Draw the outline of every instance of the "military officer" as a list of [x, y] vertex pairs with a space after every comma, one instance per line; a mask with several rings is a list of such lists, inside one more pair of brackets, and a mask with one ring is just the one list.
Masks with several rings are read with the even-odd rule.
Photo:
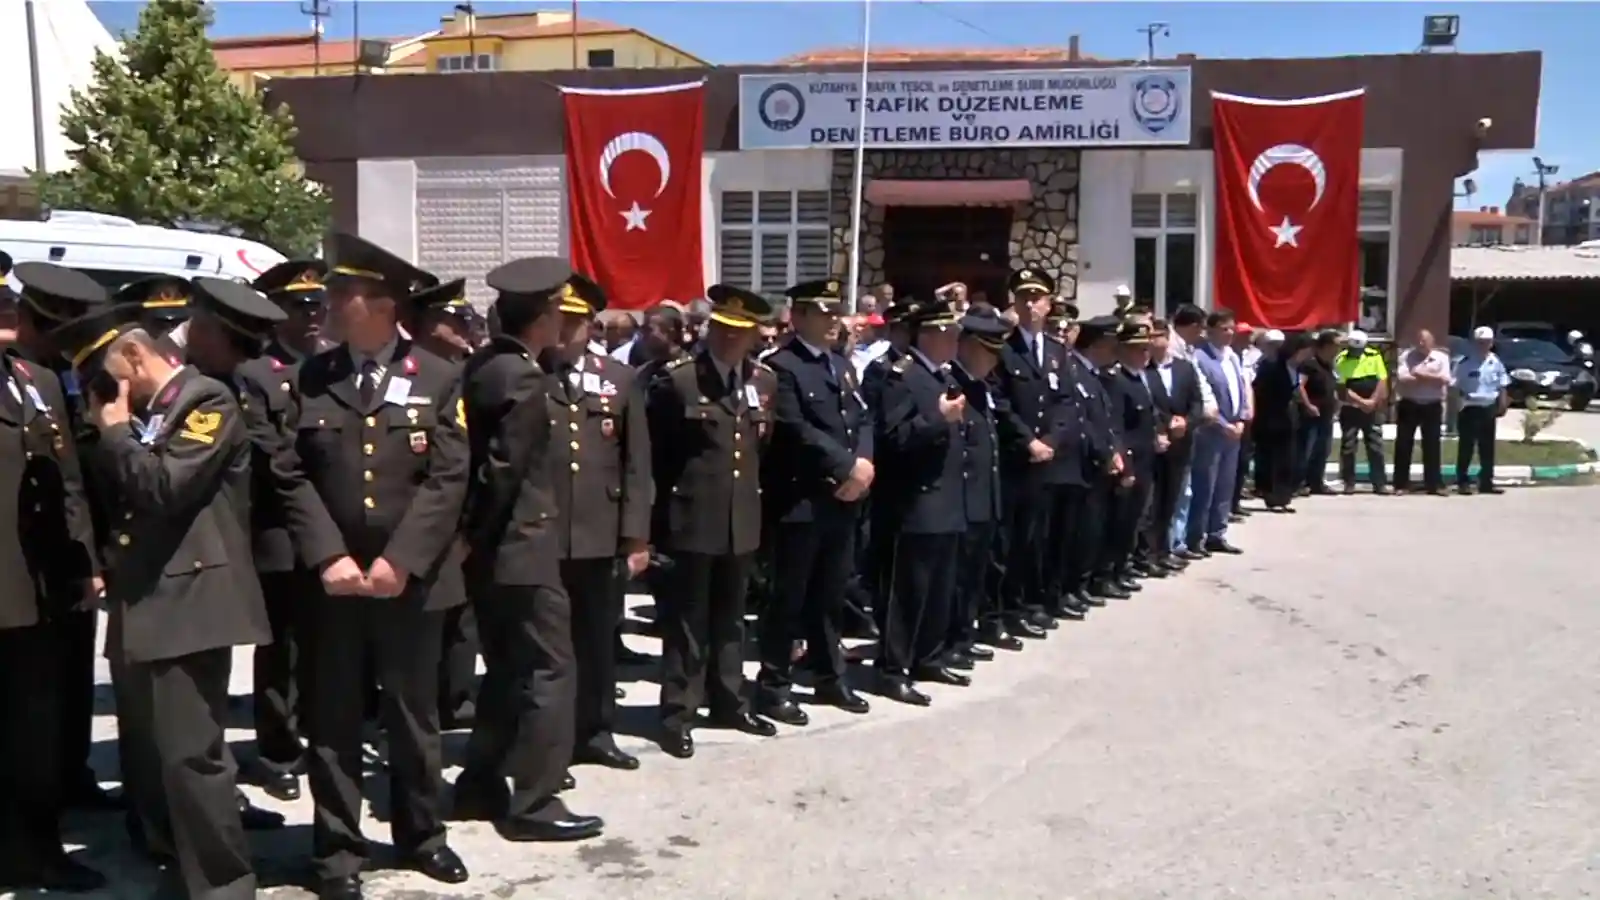
[[648, 565], [652, 489], [650, 444], [643, 392], [631, 368], [594, 349], [587, 337], [594, 316], [606, 308], [606, 293], [591, 279], [575, 273], [558, 301], [563, 324], [559, 343], [542, 353], [543, 367], [550, 375], [546, 385], [546, 403], [553, 426], [548, 465], [560, 515], [556, 527], [562, 551], [561, 579], [572, 603], [572, 638], [576, 664], [576, 730], [572, 762], [628, 770], [638, 769], [638, 759], [618, 749], [613, 736], [616, 702], [615, 633], [623, 615], [625, 581], [642, 574]]
[[761, 620], [757, 711], [784, 724], [803, 726], [809, 719], [790, 696], [794, 647], [804, 641], [818, 701], [855, 713], [867, 713], [870, 705], [848, 685], [839, 631], [849, 576], [854, 562], [858, 520], [874, 479], [872, 421], [853, 367], [845, 356], [828, 348], [827, 335], [842, 311], [839, 281], [832, 279], [800, 283], [788, 289], [793, 332], [764, 362], [775, 373], [773, 439], [762, 466], [768, 546], [772, 553], [773, 602]]
[[0, 484], [0, 575], [8, 587], [0, 593], [0, 780], [0, 890], [94, 891], [104, 886], [105, 878], [64, 854], [59, 824], [64, 789], [70, 782], [98, 786], [73, 742], [77, 724], [59, 720], [68, 711], [82, 715], [86, 727], [90, 711], [63, 700], [79, 687], [79, 670], [61, 668], [57, 658], [63, 651], [61, 620], [70, 616], [88, 617], [92, 674], [93, 612], [84, 612], [94, 601], [95, 539], [65, 397], [55, 374], [26, 352], [40, 347], [39, 309], [57, 310], [104, 302], [105, 291], [87, 275], [48, 264], [24, 263], [17, 268], [28, 278], [18, 324], [18, 344], [0, 353]]
[[555, 438], [555, 422], [549, 418], [548, 376], [537, 359], [560, 340], [563, 318], [560, 307], [574, 299], [571, 268], [558, 258], [524, 258], [490, 271], [485, 281], [494, 291], [502, 333], [467, 363], [463, 377], [464, 408], [470, 427], [472, 483], [464, 519], [469, 554], [465, 570], [481, 629], [486, 667], [463, 771], [454, 788], [457, 818], [493, 820], [500, 835], [512, 841], [574, 840], [598, 835], [604, 826], [598, 817], [572, 815], [559, 797], [574, 748], [576, 677], [570, 600], [562, 584], [561, 515], [549, 460]]
[[959, 340], [958, 318], [945, 299], [916, 305], [906, 317], [915, 334], [908, 352], [889, 365], [882, 391], [875, 445], [882, 472], [875, 500], [884, 510], [873, 526], [893, 547], [885, 566], [886, 591], [876, 609], [881, 638], [877, 667], [886, 697], [924, 707], [932, 698], [913, 687], [913, 680], [966, 686], [969, 678], [944, 666], [945, 642], [949, 628], [961, 538], [967, 527], [963, 481], [967, 453], [962, 429], [966, 418], [966, 398], [948, 370]]
[[162, 274], [138, 279], [123, 286], [112, 297], [113, 303], [135, 305], [142, 309], [139, 320], [140, 328], [157, 340], [157, 348], [169, 359], [171, 365], [181, 365], [184, 355], [187, 328], [183, 323], [187, 322], [193, 291], [189, 280], [181, 276]]
[[1125, 469], [1113, 492], [1106, 543], [1097, 568], [1099, 580], [1131, 592], [1140, 588], [1130, 569], [1137, 542], [1138, 525], [1152, 494], [1159, 443], [1163, 439], [1154, 402], [1145, 379], [1149, 358], [1151, 327], [1144, 319], [1129, 317], [1118, 328], [1119, 360], [1105, 378], [1114, 419], [1120, 421]]
[[1109, 518], [1116, 489], [1127, 470], [1123, 444], [1122, 422], [1103, 377], [1116, 362], [1118, 319], [1106, 315], [1080, 322], [1068, 368], [1083, 424], [1078, 448], [1079, 470], [1086, 485], [1080, 492], [1074, 485], [1057, 511], [1067, 520], [1061, 530], [1066, 548], [1062, 578], [1063, 592], [1084, 606], [1104, 606], [1108, 598], [1126, 598], [1130, 593], [1095, 575], [1107, 547]]
[[[123, 735], [125, 777], [149, 850], [175, 859], [185, 895], [197, 898], [254, 898], [256, 883], [236, 801], [236, 766], [223, 735], [233, 647], [270, 641], [271, 633], [252, 563], [249, 531], [250, 443], [239, 407], [228, 388], [187, 366], [173, 366], [135, 319], [137, 307], [113, 306], [61, 326], [59, 340], [90, 393], [89, 421], [97, 429], [84, 446], [84, 458], [103, 475], [115, 500], [109, 507], [113, 538], [104, 563], [110, 616], [106, 650], [118, 679], [119, 730]], [[241, 296], [222, 295], [217, 299], [229, 304], [267, 301], [245, 288]], [[237, 285], [218, 280], [218, 291]], [[136, 429], [133, 408], [143, 413]]]
[[475, 349], [471, 341], [471, 329], [475, 314], [466, 296], [466, 279], [454, 279], [420, 292], [411, 299], [411, 320], [415, 325], [412, 331], [415, 344], [441, 358], [454, 362], [463, 362]]
[[333, 346], [322, 336], [326, 297], [323, 283], [327, 270], [326, 262], [314, 259], [291, 259], [270, 268], [252, 282], [252, 286], [272, 300], [286, 313], [286, 319], [276, 326], [273, 338], [267, 345], [264, 355], [278, 360], [288, 367]]
[[771, 369], [750, 357], [759, 336], [757, 326], [772, 316], [771, 306], [760, 294], [721, 283], [707, 289], [713, 306], [705, 339], [697, 350], [656, 371], [647, 389], [656, 496], [654, 540], [673, 559], [673, 566], [661, 572], [659, 600], [663, 645], [660, 711], [663, 750], [680, 759], [695, 753], [691, 729], [702, 700], [710, 707], [712, 723], [763, 737], [777, 734], [774, 724], [750, 713], [741, 692], [744, 605], [756, 551], [761, 547], [761, 458], [772, 431], [776, 380]]
[[[103, 791], [89, 762], [93, 708], [98, 616], [93, 607], [97, 593], [97, 563], [87, 571], [75, 572], [65, 565], [47, 587], [56, 598], [47, 603], [47, 619], [59, 643], [52, 662], [57, 675], [58, 721], [62, 728], [58, 756], [62, 763], [60, 791], [67, 808], [105, 810], [124, 807], [123, 797]], [[110, 300], [106, 291], [85, 274], [66, 275], [63, 268], [41, 263], [21, 263], [17, 268], [19, 282], [25, 273], [44, 285], [31, 288], [24, 282], [19, 296], [16, 351], [25, 362], [50, 370], [52, 378], [36, 380], [52, 412], [51, 421], [65, 432], [61, 438], [76, 460], [75, 444], [86, 409], [71, 368], [49, 335], [55, 328]], [[92, 546], [98, 551], [107, 531], [92, 472], [80, 472], [82, 492], [95, 538]], [[41, 511], [49, 515], [75, 512], [47, 503]], [[90, 590], [87, 605], [77, 602], [87, 586]], [[51, 395], [53, 387], [63, 396]]]
[[370, 853], [360, 829], [364, 664], [369, 653], [381, 690], [380, 719], [389, 740], [393, 838], [403, 864], [435, 880], [455, 885], [469, 877], [464, 864], [449, 847], [439, 805], [442, 790], [437, 671], [445, 611], [466, 601], [461, 572], [452, 554], [468, 475], [468, 448], [454, 365], [413, 347], [396, 328], [401, 303], [434, 280], [390, 252], [354, 236], [337, 233], [328, 240], [334, 262], [326, 282], [330, 320], [345, 342], [305, 361], [298, 371], [299, 392], [288, 418], [295, 428], [294, 452], [282, 455], [316, 494], [314, 502], [288, 504], [289, 527], [303, 562], [320, 574], [321, 590], [309, 619], [314, 636], [310, 665], [308, 773], [316, 810], [312, 849], [323, 900], [348, 900], [362, 896], [360, 872]]

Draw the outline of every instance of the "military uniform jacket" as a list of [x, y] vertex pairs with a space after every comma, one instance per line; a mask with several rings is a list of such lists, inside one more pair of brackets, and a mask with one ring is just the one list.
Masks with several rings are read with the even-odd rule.
[[[466, 602], [459, 561], [452, 552], [467, 488], [469, 457], [466, 427], [454, 366], [399, 339], [368, 402], [363, 402], [356, 363], [344, 344], [307, 359], [298, 370], [297, 402], [290, 406], [286, 425], [295, 435], [292, 451], [281, 454], [277, 463], [296, 487], [287, 504], [289, 528], [304, 564], [314, 570], [347, 555], [365, 570], [381, 557], [410, 577], [403, 597], [431, 610], [447, 609]], [[355, 596], [339, 602], [361, 602]]]
[[775, 374], [774, 438], [763, 464], [765, 499], [770, 517], [778, 522], [801, 523], [814, 521], [813, 502], [835, 503], [832, 494], [848, 479], [857, 459], [872, 460], [874, 434], [870, 411], [852, 366], [844, 356], [831, 351], [815, 353], [794, 336], [763, 359]]
[[909, 534], [954, 534], [966, 531], [964, 475], [968, 466], [963, 423], [948, 423], [939, 412], [939, 400], [954, 381], [946, 369], [931, 369], [920, 355], [908, 352], [889, 366], [883, 389], [877, 439], [878, 471], [876, 501], [885, 507], [885, 522]]
[[1102, 376], [1095, 368], [1075, 352], [1068, 360], [1068, 370], [1082, 425], [1078, 456], [1085, 487], [1108, 475], [1108, 467], [1114, 454], [1121, 451], [1121, 416], [1117, 415]]
[[1119, 364], [1107, 380], [1120, 421], [1126, 465], [1142, 479], [1153, 474], [1157, 453], [1157, 436], [1161, 430], [1158, 411], [1143, 372], [1132, 370]]
[[891, 345], [877, 357], [867, 364], [861, 375], [861, 391], [868, 407], [875, 415], [882, 409], [881, 402], [883, 388], [892, 365], [907, 354]]
[[83, 452], [117, 496], [109, 510], [113, 533], [104, 566], [110, 617], [106, 655], [132, 662], [159, 661], [230, 646], [271, 643], [271, 632], [251, 557], [250, 536], [251, 448], [239, 406], [226, 386], [185, 366], [162, 389], [145, 412], [143, 423], [129, 422], [106, 428]]
[[973, 378], [958, 362], [950, 365], [950, 373], [961, 387], [968, 403], [962, 425], [964, 449], [962, 480], [967, 523], [999, 522], [1001, 516], [1001, 463], [1002, 445], [998, 425], [1001, 402], [994, 396], [989, 382]]
[[550, 415], [547, 377], [527, 347], [510, 336], [499, 336], [466, 363], [462, 379], [462, 393], [469, 429], [471, 480], [464, 515], [464, 529], [469, 549], [467, 570], [474, 581], [517, 586], [561, 587], [559, 566], [563, 551], [559, 512], [549, 459], [557, 425]]
[[284, 452], [292, 452], [293, 433], [287, 427], [291, 411], [298, 399], [295, 394], [296, 368], [274, 356], [264, 355], [240, 365], [235, 373], [234, 383], [252, 448], [252, 530], [254, 558], [258, 573], [283, 573], [295, 570], [297, 561], [288, 528], [286, 492], [295, 488], [280, 481], [281, 469], [274, 466], [274, 460]]
[[664, 551], [713, 555], [748, 554], [761, 547], [762, 502], [761, 473], [763, 447], [771, 438], [776, 380], [771, 368], [750, 359], [740, 363], [739, 391], [732, 393], [707, 351], [679, 359], [658, 372], [648, 386], [648, 411], [656, 491], [653, 539]]
[[[29, 582], [37, 602], [37, 617], [46, 619], [69, 609], [81, 599], [83, 586], [96, 572], [95, 536], [74, 436], [69, 402], [55, 373], [31, 361], [17, 348], [6, 351], [0, 379], [9, 381], [0, 400], [0, 425], [20, 426], [21, 454], [14, 467], [9, 457], [3, 463], [6, 478], [18, 476], [20, 489], [16, 504], [7, 504], [0, 516], [15, 515], [25, 568], [14, 568], [14, 559], [0, 571], [7, 584], [18, 586], [15, 612], [25, 611]], [[6, 601], [0, 598], [0, 628], [15, 627], [17, 617], [8, 612]], [[8, 538], [0, 537], [7, 549], [13, 545]]]
[[[1003, 446], [1002, 463], [1009, 477], [1026, 479], [1029, 484], [1049, 485], [1078, 483], [1080, 467], [1074, 453], [1082, 427], [1068, 380], [1066, 347], [1056, 337], [1042, 334], [1043, 362], [1021, 330], [1013, 330], [988, 381], [999, 399], [999, 425]], [[1057, 456], [1048, 463], [1034, 464], [1028, 455], [1028, 444], [1036, 438], [1057, 451]]]
[[596, 559], [616, 556], [625, 544], [641, 549], [648, 545], [652, 505], [651, 450], [643, 390], [629, 366], [608, 357], [587, 352], [570, 372], [551, 374], [546, 380], [546, 402], [552, 434], [547, 464], [558, 512], [555, 524], [562, 559]]

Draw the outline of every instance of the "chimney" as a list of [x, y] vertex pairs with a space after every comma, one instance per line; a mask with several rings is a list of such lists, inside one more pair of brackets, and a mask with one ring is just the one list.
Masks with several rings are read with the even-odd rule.
[[1068, 51], [1068, 61], [1076, 62], [1081, 60], [1080, 51], [1080, 35], [1074, 34], [1069, 36], [1067, 49]]
[[1498, 215], [1500, 214], [1500, 207], [1496, 206], [1489, 207], [1489, 211], [1491, 214]]
[[1480, 206], [1479, 211], [1481, 213], [1489, 213], [1489, 207], [1485, 206]]

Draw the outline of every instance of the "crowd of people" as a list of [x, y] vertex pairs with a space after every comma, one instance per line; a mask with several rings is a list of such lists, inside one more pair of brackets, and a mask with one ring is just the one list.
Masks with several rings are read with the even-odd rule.
[[[238, 792], [241, 778], [292, 801], [306, 778], [315, 808], [310, 852], [320, 898], [359, 899], [371, 852], [361, 830], [364, 738], [380, 732], [390, 781], [391, 828], [400, 864], [451, 885], [469, 876], [447, 839], [446, 818], [489, 821], [507, 841], [577, 841], [603, 833], [603, 820], [568, 809], [574, 766], [641, 767], [615, 740], [618, 666], [659, 667], [658, 743], [669, 756], [691, 758], [701, 726], [768, 736], [809, 724], [804, 702], [867, 715], [869, 697], [927, 707], [926, 684], [966, 686], [983, 665], [1212, 555], [1242, 552], [1230, 537], [1251, 472], [1268, 509], [1287, 512], [1296, 493], [1319, 490], [1335, 415], [1349, 438], [1380, 415], [1387, 381], [1358, 333], [1281, 336], [1187, 305], [1162, 320], [1120, 293], [1117, 315], [1082, 319], [1043, 270], [1013, 271], [1004, 303], [968, 302], [959, 284], [922, 299], [880, 294], [852, 316], [836, 279], [793, 285], [782, 304], [735, 285], [712, 285], [705, 302], [618, 316], [598, 285], [557, 258], [515, 259], [484, 276], [496, 296], [486, 319], [474, 313], [461, 279], [445, 281], [354, 235], [332, 236], [327, 261], [290, 260], [248, 285], [212, 278], [150, 277], [111, 294], [81, 271], [25, 262], [0, 401], [0, 473], [16, 499], [0, 517], [1, 578], [16, 586], [0, 602], [0, 885], [84, 892], [105, 879], [63, 854], [58, 823], [62, 809], [124, 810], [132, 845], [162, 869], [175, 896], [244, 899], [257, 889], [245, 832], [284, 824]], [[118, 722], [121, 794], [104, 791], [87, 761], [96, 628], [103, 610]], [[255, 755], [237, 764], [224, 737], [232, 650], [254, 645]], [[624, 644], [624, 596], [633, 581], [654, 595], [659, 660]], [[471, 728], [462, 774], [448, 792], [442, 777], [441, 730]], [[870, 675], [851, 667], [845, 636], [872, 638]], [[752, 687], [743, 676], [747, 614], [753, 614], [759, 673]]]

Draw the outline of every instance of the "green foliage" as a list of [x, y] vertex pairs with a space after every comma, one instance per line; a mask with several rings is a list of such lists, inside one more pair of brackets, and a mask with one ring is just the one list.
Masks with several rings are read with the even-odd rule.
[[60, 118], [76, 167], [37, 177], [43, 202], [51, 208], [76, 209], [119, 215], [150, 224], [170, 225], [181, 220], [200, 220], [238, 227], [245, 236], [294, 255], [315, 251], [329, 221], [329, 203], [319, 186], [302, 178], [293, 150], [294, 127], [287, 108], [266, 109], [260, 96], [236, 90], [216, 63], [206, 33], [212, 13], [201, 0], [151, 0], [141, 12], [137, 28], [121, 45], [121, 60], [101, 53], [94, 62], [95, 80], [86, 92], [74, 91]]

